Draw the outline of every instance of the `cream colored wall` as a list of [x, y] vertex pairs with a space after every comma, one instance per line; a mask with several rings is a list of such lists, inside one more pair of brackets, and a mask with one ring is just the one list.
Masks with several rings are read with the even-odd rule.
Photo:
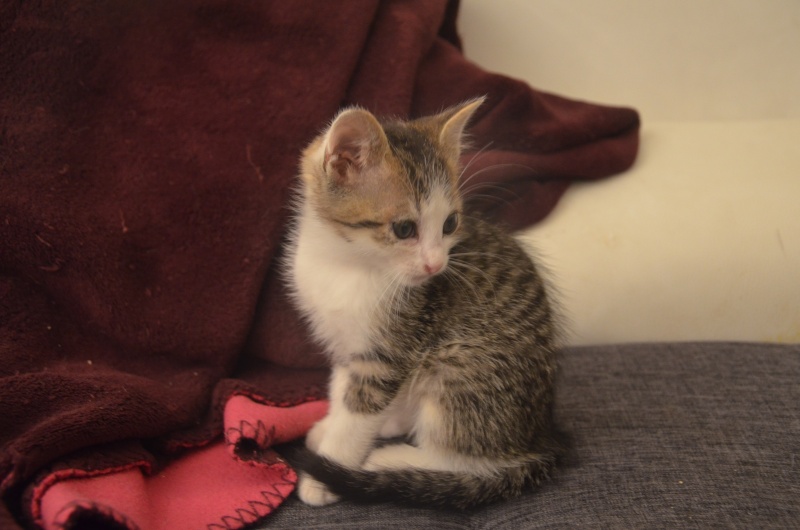
[[571, 324], [571, 342], [581, 344], [637, 341], [722, 340], [800, 342], [800, 150], [796, 145], [800, 135], [800, 120], [658, 123], [644, 129], [638, 163], [627, 173], [594, 183], [573, 185], [551, 216], [523, 234], [539, 252], [550, 269]]
[[636, 106], [648, 121], [800, 118], [800, 0], [462, 0], [459, 25], [464, 41], [466, 55], [487, 69], [527, 80], [535, 87], [582, 99]]
[[535, 87], [580, 99], [637, 107], [643, 116], [640, 156], [630, 172], [597, 182], [573, 185], [550, 216], [521, 236], [535, 245], [549, 266], [570, 322], [572, 344], [662, 340], [726, 340], [800, 342], [800, 0], [462, 0], [460, 27], [466, 55], [487, 69], [523, 79]]

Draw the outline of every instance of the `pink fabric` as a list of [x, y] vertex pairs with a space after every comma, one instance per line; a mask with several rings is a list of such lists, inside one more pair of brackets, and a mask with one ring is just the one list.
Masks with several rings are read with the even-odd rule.
[[188, 452], [183, 458], [177, 459], [153, 475], [149, 464], [144, 462], [120, 468], [99, 471], [63, 470], [52, 474], [41, 483], [34, 495], [32, 512], [38, 524], [47, 530], [58, 530], [76, 511], [84, 510], [102, 514], [131, 530], [231, 529], [242, 528], [257, 521], [272, 512], [294, 489], [296, 474], [273, 450], [259, 451], [259, 460], [246, 460], [240, 449], [256, 446], [261, 449], [300, 437], [327, 412], [327, 401], [313, 401], [290, 407], [278, 407], [258, 403], [245, 395], [234, 395], [226, 403], [224, 416], [225, 440]]
[[[326, 401], [315, 401], [292, 407], [273, 407], [260, 404], [245, 395], [235, 395], [227, 401], [225, 409], [225, 437], [229, 448], [233, 451], [242, 439], [254, 441], [260, 448], [266, 448], [278, 444], [290, 441], [305, 435], [313, 423], [325, 415], [328, 406]], [[269, 410], [268, 415], [265, 419], [265, 409]]]

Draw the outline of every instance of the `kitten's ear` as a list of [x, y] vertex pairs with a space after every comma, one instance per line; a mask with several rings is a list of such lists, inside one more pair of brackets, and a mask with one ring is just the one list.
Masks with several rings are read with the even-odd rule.
[[367, 167], [378, 162], [388, 146], [388, 142], [380, 124], [370, 112], [357, 108], [351, 108], [343, 111], [337, 116], [330, 127], [326, 136], [325, 147], [325, 164], [326, 172], [339, 183], [346, 183], [349, 176], [353, 176]]
[[485, 101], [486, 97], [479, 97], [447, 110], [440, 115], [443, 121], [440, 131], [439, 136], [440, 143], [448, 152], [451, 157], [456, 160], [460, 157], [464, 142], [463, 140], [464, 132], [467, 124], [472, 117], [479, 106]]

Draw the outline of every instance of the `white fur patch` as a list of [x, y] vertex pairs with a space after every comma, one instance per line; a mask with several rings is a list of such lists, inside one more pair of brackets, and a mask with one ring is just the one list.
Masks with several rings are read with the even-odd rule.
[[299, 306], [310, 322], [316, 339], [323, 343], [334, 356], [342, 358], [367, 351], [370, 346], [381, 298], [387, 291], [388, 278], [355, 255], [350, 243], [345, 240], [323, 221], [310, 212], [304, 212], [298, 220], [294, 252], [290, 259], [290, 277], [293, 294]]
[[472, 457], [422, 446], [418, 447], [407, 444], [392, 444], [372, 451], [364, 464], [363, 469], [370, 471], [414, 469], [421, 469], [437, 471], [447, 471], [459, 473], [490, 475], [496, 473], [505, 466], [510, 465], [485, 458]]
[[447, 266], [449, 247], [442, 231], [444, 222], [452, 212], [452, 203], [446, 196], [443, 190], [439, 188], [433, 188], [429, 201], [422, 205], [420, 219], [419, 256], [419, 271], [425, 273], [425, 265], [435, 265], [437, 270], [442, 270]]

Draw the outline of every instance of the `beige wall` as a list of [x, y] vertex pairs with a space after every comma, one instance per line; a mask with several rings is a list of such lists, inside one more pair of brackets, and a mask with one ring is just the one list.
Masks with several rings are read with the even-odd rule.
[[632, 170], [604, 181], [574, 184], [550, 216], [523, 234], [549, 266], [569, 322], [570, 342], [581, 344], [658, 340], [743, 340], [800, 342], [800, 49], [800, 0], [462, 0], [461, 32], [467, 55], [487, 69], [524, 79], [536, 87], [580, 99], [635, 106], [643, 115], [640, 156]]
[[800, 118], [800, 0], [462, 0], [460, 27], [467, 56], [489, 70], [521, 78], [539, 88], [582, 99], [636, 106], [647, 121], [673, 121]]

